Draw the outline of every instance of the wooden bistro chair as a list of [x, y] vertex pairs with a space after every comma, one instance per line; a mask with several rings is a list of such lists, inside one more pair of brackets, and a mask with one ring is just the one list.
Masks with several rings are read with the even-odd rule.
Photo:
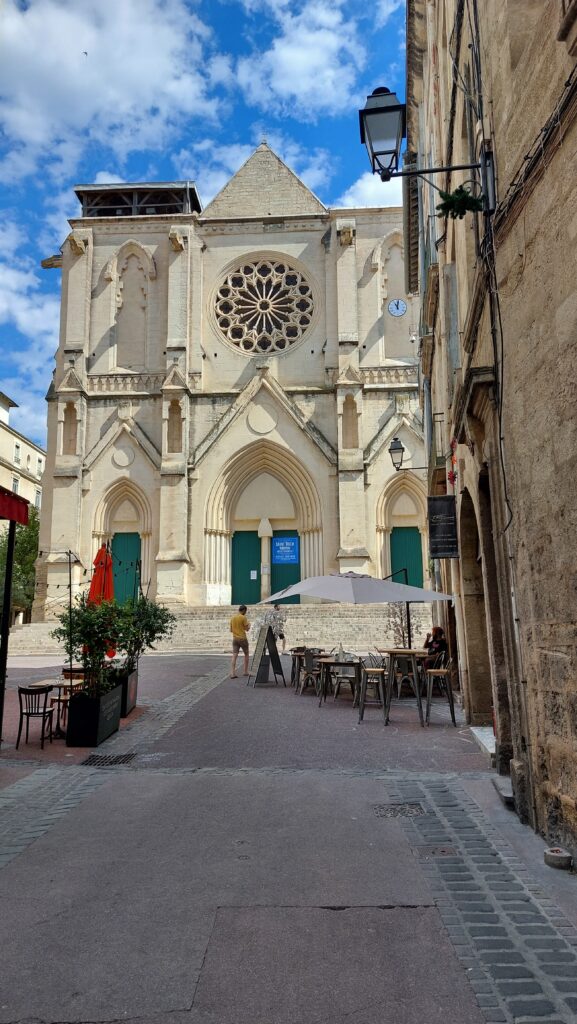
[[310, 649], [305, 649], [303, 656], [303, 660], [300, 683], [298, 690], [299, 695], [302, 695], [307, 686], [311, 685], [315, 688], [315, 692], [319, 697], [321, 684], [321, 668], [316, 660], [316, 656], [314, 651]]
[[16, 744], [18, 750], [24, 720], [26, 720], [26, 728], [25, 743], [29, 742], [29, 729], [30, 719], [35, 718], [41, 719], [41, 749], [43, 749], [46, 732], [48, 726], [48, 736], [52, 744], [52, 720], [54, 711], [54, 707], [48, 707], [48, 699], [53, 687], [49, 683], [45, 686], [27, 687], [18, 687], [20, 711], [18, 734]]
[[60, 720], [63, 724], [66, 722], [69, 700], [71, 695], [82, 690], [84, 684], [82, 679], [76, 679], [69, 684], [68, 692], [63, 693], [61, 692], [56, 696], [50, 698], [51, 707], [58, 709], [60, 706]]
[[426, 685], [426, 716], [425, 718], [427, 726], [430, 724], [430, 716], [433, 684], [437, 681], [440, 691], [446, 695], [448, 700], [452, 722], [456, 728], [456, 723], [454, 705], [454, 698], [451, 679], [453, 658], [450, 658], [445, 664], [445, 654], [440, 654], [434, 666], [429, 668], [425, 669]]

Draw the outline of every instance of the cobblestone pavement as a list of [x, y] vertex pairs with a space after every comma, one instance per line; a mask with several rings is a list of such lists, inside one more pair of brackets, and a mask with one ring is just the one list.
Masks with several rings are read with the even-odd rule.
[[[371, 848], [382, 834], [383, 845], [399, 833], [411, 863], [410, 871], [422, 876], [431, 898], [400, 898], [397, 905], [405, 915], [437, 912], [452, 952], [436, 963], [436, 971], [458, 981], [452, 959], [465, 980], [479, 1019], [491, 1024], [574, 1024], [577, 1020], [577, 931], [547, 890], [535, 882], [527, 865], [466, 790], [466, 779], [489, 780], [492, 773], [478, 766], [463, 770], [401, 770], [393, 764], [367, 766], [356, 754], [357, 736], [340, 740], [341, 764], [310, 764], [311, 749], [300, 750], [300, 764], [243, 764], [241, 752], [231, 764], [199, 764], [194, 750], [174, 764], [175, 739], [195, 718], [208, 701], [219, 703], [223, 724], [229, 710], [249, 749], [249, 730], [258, 746], [259, 718], [253, 707], [245, 721], [235, 717], [235, 709], [251, 691], [237, 691], [233, 701], [221, 665], [161, 700], [153, 701], [148, 713], [97, 750], [100, 764], [38, 766], [33, 758], [16, 763], [31, 772], [0, 791], [0, 877], [50, 836], [55, 844], [66, 820], [105, 793], [118, 794], [142, 778], [146, 793], [158, 784], [194, 779], [210, 793], [212, 786], [245, 785], [256, 794], [264, 787], [269, 794], [299, 792], [325, 792], [338, 801], [339, 786], [364, 780], [379, 797], [372, 805]], [[293, 1020], [302, 1024], [371, 1024], [378, 1019], [393, 1024], [416, 1020], [408, 1008], [379, 1016], [374, 1008], [310, 1017], [242, 1013], [242, 994], [238, 1010], [228, 1009], [226, 1017], [205, 1010], [215, 990], [210, 964], [219, 950], [219, 932], [215, 923], [203, 938], [188, 1003], [157, 1014], [140, 1012], [122, 1018], [157, 1024], [173, 1021], [194, 1024], [284, 1024]], [[33, 1019], [24, 997], [17, 1010], [2, 992], [0, 1022]], [[82, 1012], [41, 1015], [47, 1021], [111, 1020], [112, 1006], [91, 1017]], [[282, 694], [283, 730], [292, 705], [300, 715], [304, 699]], [[461, 1024], [463, 1010], [436, 1008], [445, 1024]], [[316, 727], [326, 729], [332, 709], [320, 710]], [[239, 922], [221, 916], [213, 919], [234, 930]], [[374, 907], [355, 904], [335, 909], [373, 911]], [[365, 929], [378, 932], [379, 922], [368, 916]], [[318, 963], [317, 989], [329, 965]], [[400, 945], [393, 956], [403, 961], [410, 953]], [[447, 726], [447, 742], [458, 743], [458, 735]], [[316, 912], [326, 911], [328, 901], [305, 909]], [[335, 813], [349, 815], [348, 807], [335, 805]], [[231, 880], [230, 902], [235, 905], [235, 881]], [[368, 852], [359, 846], [359, 864]], [[420, 734], [411, 733], [411, 743], [419, 742]], [[264, 717], [267, 732], [272, 728], [270, 718]], [[290, 913], [304, 909], [301, 901]], [[244, 927], [256, 927], [252, 918]], [[3, 760], [0, 771], [12, 762]]]

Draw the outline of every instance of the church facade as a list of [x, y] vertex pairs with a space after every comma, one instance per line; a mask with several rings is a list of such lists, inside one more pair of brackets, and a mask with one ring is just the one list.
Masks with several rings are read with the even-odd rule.
[[[62, 268], [61, 338], [48, 399], [48, 450], [45, 474], [35, 619], [52, 618], [66, 601], [70, 550], [74, 585], [79, 587], [102, 541], [112, 545], [117, 598], [126, 599], [141, 590], [173, 607], [255, 602], [302, 577], [352, 569], [383, 577], [407, 566], [411, 583], [428, 582], [424, 456], [414, 337], [419, 319], [418, 299], [406, 294], [401, 209], [327, 209], [264, 142], [204, 211], [191, 183], [78, 186], [83, 215], [73, 221], [60, 256], [44, 262]], [[387, 447], [397, 435], [406, 449], [403, 473], [394, 470]]]

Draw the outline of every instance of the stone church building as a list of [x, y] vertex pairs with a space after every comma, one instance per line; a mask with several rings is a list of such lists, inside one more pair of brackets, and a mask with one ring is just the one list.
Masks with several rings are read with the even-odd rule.
[[[83, 207], [59, 255], [43, 262], [46, 267], [62, 266], [61, 338], [48, 399], [48, 436], [35, 619], [53, 618], [67, 598], [68, 550], [74, 552], [73, 582], [79, 588], [101, 542], [111, 542], [118, 599], [143, 591], [171, 606], [251, 604], [298, 579], [332, 570], [357, 570], [383, 577], [407, 565], [412, 583], [428, 582], [424, 461], [414, 337], [419, 317], [416, 299], [405, 293], [401, 209], [327, 209], [264, 142], [203, 211], [192, 182], [78, 186], [76, 193]], [[404, 442], [408, 472], [395, 472], [387, 449], [394, 435]]]

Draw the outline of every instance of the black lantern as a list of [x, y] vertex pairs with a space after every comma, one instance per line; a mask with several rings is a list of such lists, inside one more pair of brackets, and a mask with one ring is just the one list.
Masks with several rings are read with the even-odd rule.
[[379, 172], [382, 180], [387, 181], [393, 173], [398, 171], [400, 151], [405, 132], [405, 105], [399, 102], [397, 96], [384, 86], [374, 90], [368, 98], [364, 109], [359, 112], [361, 142], [366, 145], [373, 173]]
[[395, 470], [400, 470], [402, 465], [405, 449], [402, 443], [398, 437], [394, 437], [391, 442], [388, 450], [392, 460]]

